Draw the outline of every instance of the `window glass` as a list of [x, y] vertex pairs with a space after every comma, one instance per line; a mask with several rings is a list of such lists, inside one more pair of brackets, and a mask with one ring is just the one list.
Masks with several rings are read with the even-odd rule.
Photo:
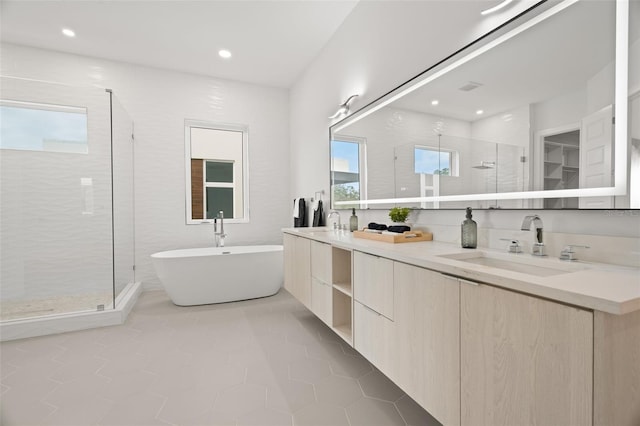
[[432, 149], [419, 147], [416, 147], [414, 152], [415, 156], [415, 173], [424, 174], [451, 175], [451, 152], [447, 151], [440, 151], [436, 149]]
[[233, 183], [233, 171], [234, 163], [230, 162], [222, 162], [206, 161], [206, 182], [216, 182]]
[[212, 219], [218, 216], [219, 211], [223, 211], [224, 219], [233, 218], [233, 188], [207, 187], [206, 189], [207, 219]]
[[5, 149], [75, 153], [88, 154], [87, 117], [86, 109], [73, 107], [2, 100], [0, 104], [0, 148]]
[[361, 143], [352, 141], [334, 140], [331, 143], [331, 171], [333, 179], [332, 192], [332, 198], [333, 202], [340, 201], [351, 201], [360, 200], [362, 196], [361, 191], [362, 176], [360, 167], [362, 160], [361, 155], [362, 151], [361, 147]]

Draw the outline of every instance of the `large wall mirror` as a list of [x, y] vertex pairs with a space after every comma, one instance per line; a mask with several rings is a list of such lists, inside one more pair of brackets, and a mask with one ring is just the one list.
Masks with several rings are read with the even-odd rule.
[[417, 208], [522, 208], [527, 209], [640, 208], [640, 2], [569, 0], [543, 2], [534, 8], [331, 127], [331, 180], [332, 208], [386, 208], [399, 204]]

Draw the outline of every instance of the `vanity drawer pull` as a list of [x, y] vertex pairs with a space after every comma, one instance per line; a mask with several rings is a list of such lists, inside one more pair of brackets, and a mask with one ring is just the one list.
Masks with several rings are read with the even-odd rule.
[[378, 316], [382, 316], [382, 314], [381, 314], [369, 307], [361, 303], [359, 304], [367, 310], [373, 313]]
[[443, 277], [449, 280], [455, 281], [459, 281], [460, 279], [458, 277], [446, 274], [441, 274], [442, 276]]
[[463, 283], [470, 285], [477, 286], [481, 285], [480, 284], [480, 283], [468, 280], [463, 279], [459, 279], [460, 282]]

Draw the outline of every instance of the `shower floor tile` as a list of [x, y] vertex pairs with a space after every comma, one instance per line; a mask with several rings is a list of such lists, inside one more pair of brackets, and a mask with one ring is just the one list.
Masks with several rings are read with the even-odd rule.
[[[143, 292], [124, 325], [0, 343], [0, 425], [14, 425], [172, 425], [342, 425], [352, 426], [379, 423], [386, 426], [437, 425], [435, 420], [349, 346], [334, 336], [332, 331], [285, 291], [281, 290], [277, 295], [268, 298], [216, 305], [181, 307], [173, 305], [163, 291]], [[42, 392], [24, 392], [37, 383]]]
[[0, 307], [0, 320], [10, 320], [37, 317], [47, 315], [76, 312], [90, 310], [96, 310], [98, 305], [104, 305], [104, 309], [109, 311], [113, 306], [112, 292], [100, 292], [102, 293], [75, 295], [56, 296], [45, 299], [6, 301], [1, 302]]

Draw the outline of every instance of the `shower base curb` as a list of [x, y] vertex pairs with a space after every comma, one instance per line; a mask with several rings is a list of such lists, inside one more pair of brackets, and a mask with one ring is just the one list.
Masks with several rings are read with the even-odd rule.
[[82, 311], [70, 313], [42, 316], [33, 318], [10, 320], [0, 322], [0, 342], [61, 333], [123, 324], [136, 302], [142, 290], [141, 282], [127, 284], [116, 299], [116, 306], [114, 310], [96, 311]]

